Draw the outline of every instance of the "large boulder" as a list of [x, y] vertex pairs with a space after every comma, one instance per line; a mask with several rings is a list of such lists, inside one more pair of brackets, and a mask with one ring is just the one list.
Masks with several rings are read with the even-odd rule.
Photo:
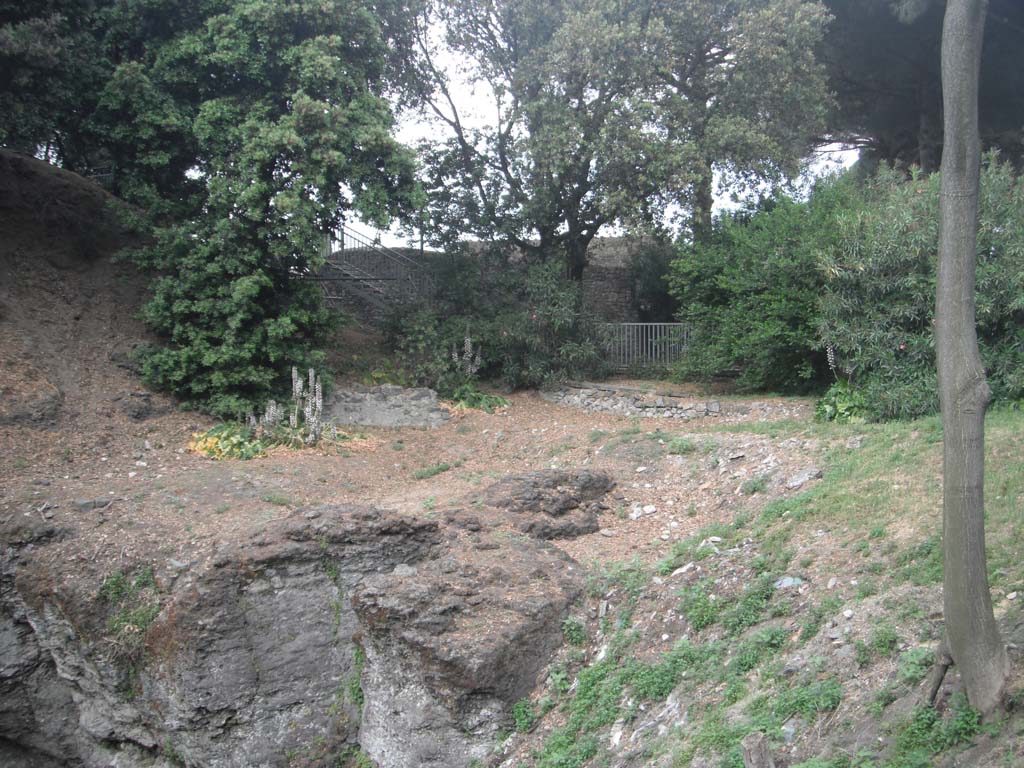
[[436, 391], [424, 388], [408, 389], [393, 385], [383, 385], [376, 387], [338, 390], [325, 406], [325, 419], [339, 425], [355, 425], [377, 427], [438, 427], [450, 418], [450, 413], [438, 404]]
[[54, 574], [38, 572], [29, 561], [16, 570], [17, 550], [8, 548], [0, 618], [0, 689], [14, 706], [0, 706], [0, 741], [11, 754], [24, 753], [31, 764], [80, 766], [147, 765], [155, 756], [215, 768], [283, 765], [287, 754], [336, 753], [356, 739], [359, 715], [358, 682], [362, 654], [357, 648], [358, 625], [349, 597], [364, 577], [437, 556], [441, 537], [437, 524], [359, 506], [327, 506], [295, 513], [245, 540], [224, 547], [210, 562], [154, 590], [160, 611], [133, 653], [126, 652], [120, 639], [109, 637], [108, 608], [97, 595], [74, 590]]
[[602, 500], [616, 485], [607, 473], [585, 470], [542, 470], [506, 477], [493, 484], [481, 494], [473, 494], [465, 500], [470, 509], [454, 509], [446, 513], [447, 521], [456, 526], [472, 530], [509, 526], [531, 537], [547, 540], [576, 537], [598, 531], [598, 514], [609, 506]]

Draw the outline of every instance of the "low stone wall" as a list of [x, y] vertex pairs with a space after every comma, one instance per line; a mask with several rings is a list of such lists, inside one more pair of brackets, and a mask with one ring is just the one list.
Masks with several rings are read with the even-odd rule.
[[548, 401], [596, 412], [614, 413], [631, 417], [688, 420], [707, 418], [720, 418], [726, 421], [763, 420], [808, 417], [809, 406], [805, 403], [780, 401], [721, 401], [714, 399], [698, 399], [678, 393], [658, 390], [647, 390], [634, 387], [581, 383], [572, 383], [541, 394]]

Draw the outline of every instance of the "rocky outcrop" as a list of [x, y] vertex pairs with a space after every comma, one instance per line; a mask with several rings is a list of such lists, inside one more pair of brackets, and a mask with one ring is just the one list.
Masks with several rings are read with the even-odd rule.
[[341, 390], [335, 393], [325, 407], [325, 419], [339, 425], [355, 425], [381, 427], [438, 427], [450, 418], [450, 414], [438, 404], [437, 395], [433, 390], [422, 388], [408, 389], [393, 385], [382, 385], [371, 388]]
[[381, 765], [390, 768], [418, 768], [428, 766], [463, 768], [483, 759], [492, 751], [497, 735], [511, 729], [510, 707], [534, 688], [549, 657], [562, 641], [561, 625], [569, 605], [582, 591], [582, 571], [572, 560], [550, 545], [500, 531], [464, 538], [441, 559], [424, 564], [415, 571], [369, 577], [353, 599], [363, 632], [367, 663], [363, 678], [365, 703], [359, 737], [362, 748]]
[[10, 754], [23, 753], [32, 765], [56, 764], [73, 766], [140, 765], [169, 758], [188, 765], [230, 768], [284, 765], [286, 753], [313, 759], [355, 742], [359, 720], [358, 683], [357, 623], [349, 597], [364, 577], [437, 556], [441, 537], [437, 524], [356, 506], [328, 506], [296, 513], [251, 538], [223, 548], [210, 563], [177, 576], [157, 573], [155, 595], [160, 610], [151, 626], [135, 629], [146, 634], [136, 653], [125, 652], [125, 637], [111, 636], [110, 610], [99, 597], [66, 590], [58, 580], [19, 561], [17, 548], [6, 550], [0, 656], [6, 702], [16, 702], [0, 723], [0, 733]]
[[457, 509], [449, 511], [446, 516], [447, 521], [469, 530], [509, 526], [534, 538], [543, 539], [573, 538], [598, 531], [598, 514], [609, 507], [601, 500], [614, 486], [612, 479], [605, 473], [586, 470], [543, 470], [505, 478], [490, 486], [482, 495], [468, 497], [466, 502], [473, 510]]
[[496, 483], [475, 510], [488, 526], [450, 525], [362, 506], [332, 505], [296, 511], [197, 563], [137, 563], [114, 583], [100, 565], [91, 579], [65, 579], [36, 554], [64, 532], [45, 522], [6, 521], [0, 588], [0, 764], [16, 766], [207, 766], [217, 768], [326, 764], [356, 745], [385, 768], [436, 766], [462, 768], [488, 755], [498, 734], [511, 728], [510, 707], [533, 689], [551, 653], [560, 645], [563, 616], [582, 589], [583, 569], [543, 538], [577, 534], [565, 520], [594, 515], [611, 481], [601, 474], [537, 473]]

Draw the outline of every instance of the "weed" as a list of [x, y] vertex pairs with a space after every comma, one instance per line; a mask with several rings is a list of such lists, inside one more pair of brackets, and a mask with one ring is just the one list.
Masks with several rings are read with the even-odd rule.
[[435, 496], [428, 496], [422, 503], [423, 509], [427, 511], [431, 511], [435, 508], [437, 500]]
[[562, 626], [564, 639], [571, 645], [582, 646], [586, 644], [587, 640], [586, 628], [581, 620], [569, 617], [565, 619]]
[[892, 756], [886, 763], [886, 768], [907, 765], [932, 765], [931, 756], [967, 742], [981, 731], [980, 714], [969, 706], [964, 694], [957, 694], [952, 699], [948, 714], [944, 719], [933, 707], [920, 707], [914, 710], [910, 717], [893, 731], [894, 747]]
[[931, 667], [934, 659], [934, 654], [932, 650], [923, 647], [908, 650], [900, 655], [897, 665], [897, 676], [903, 682], [913, 685], [923, 679]]
[[13, 463], [13, 468], [16, 470], [20, 470], [27, 469], [30, 465], [27, 459], [19, 456], [14, 458]]
[[718, 618], [720, 606], [709, 593], [705, 584], [698, 584], [680, 591], [681, 602], [680, 609], [694, 631], [699, 631], [715, 623]]
[[671, 455], [685, 455], [693, 453], [697, 450], [697, 446], [692, 440], [685, 438], [673, 438], [668, 444], [667, 452]]
[[532, 705], [528, 699], [521, 699], [514, 704], [511, 711], [516, 731], [522, 733], [529, 732], [537, 720], [537, 716], [533, 709]]
[[445, 462], [433, 465], [417, 470], [412, 474], [414, 479], [419, 480], [428, 479], [448, 471], [455, 467], [461, 466], [461, 462], [456, 462], [452, 464]]
[[741, 596], [731, 608], [723, 613], [722, 624], [730, 634], [737, 634], [750, 627], [760, 622], [766, 608], [774, 593], [774, 579], [771, 574], [763, 574], [753, 583], [747, 586]]
[[766, 476], [756, 476], [746, 480], [741, 484], [740, 489], [741, 493], [745, 495], [753, 495], [763, 491], [768, 487], [768, 482]]
[[361, 686], [361, 677], [365, 666], [366, 660], [365, 651], [359, 645], [355, 645], [353, 653], [353, 669], [346, 681], [346, 692], [348, 700], [354, 704], [358, 709], [362, 709], [365, 700], [364, 693]]
[[279, 493], [270, 493], [262, 495], [261, 499], [263, 501], [278, 506], [292, 506], [293, 502], [291, 498]]
[[870, 665], [873, 660], [874, 656], [870, 647], [863, 640], [857, 640], [854, 645], [855, 651], [855, 660], [859, 668], [864, 668]]
[[898, 573], [899, 578], [920, 586], [940, 583], [942, 579], [942, 554], [941, 539], [939, 535], [935, 535], [899, 554], [896, 559], [896, 564], [899, 568]]
[[391, 445], [392, 450], [398, 452], [403, 451], [405, 447], [403, 440], [395, 440]]
[[881, 624], [872, 630], [869, 641], [872, 651], [883, 657], [892, 655], [895, 652], [899, 642], [899, 639], [894, 628], [888, 624]]

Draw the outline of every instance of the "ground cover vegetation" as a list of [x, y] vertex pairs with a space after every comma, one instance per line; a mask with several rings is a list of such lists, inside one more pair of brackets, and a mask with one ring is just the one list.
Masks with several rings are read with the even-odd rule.
[[[949, 693], [935, 706], [928, 705], [922, 685], [935, 660], [934, 642], [943, 628], [928, 605], [938, 605], [937, 587], [942, 583], [942, 550], [938, 536], [919, 533], [933, 517], [939, 489], [929, 477], [941, 471], [941, 427], [937, 416], [908, 421], [850, 425], [775, 422], [761, 426], [779, 439], [816, 438], [830, 444], [826, 477], [807, 492], [767, 503], [759, 513], [712, 525], [675, 544], [662, 561], [648, 567], [637, 561], [601, 565], [591, 579], [588, 595], [611, 605], [605, 618], [574, 624], [562, 657], [553, 664], [546, 687], [519, 714], [544, 733], [522, 765], [565, 768], [603, 764], [622, 755], [614, 731], [651, 765], [743, 767], [741, 741], [748, 733], [763, 731], [776, 754], [786, 750], [794, 731], [828, 733], [810, 755], [801, 747], [799, 768], [919, 768], [944, 764], [982, 738], [1020, 727], [1016, 721], [998, 720], [986, 726], [961, 693]], [[1014, 600], [1024, 577], [1014, 549], [1024, 531], [1018, 511], [1024, 479], [1015, 456], [1020, 446], [1021, 411], [1002, 407], [987, 416], [987, 474], [989, 542], [988, 579], [1000, 600], [1000, 622], [1007, 627], [1019, 620], [1020, 610]], [[644, 622], [666, 589], [673, 585], [687, 628], [669, 648], [654, 652]], [[835, 628], [862, 614], [871, 618], [844, 637], [854, 651], [848, 671], [835, 655]], [[986, 765], [1011, 765], [1019, 755], [1011, 740], [986, 758]], [[797, 574], [814, 586], [803, 595], [779, 580]], [[834, 568], [844, 571], [837, 588], [825, 587]], [[658, 716], [681, 706], [675, 727]], [[744, 571], [740, 579], [729, 578], [733, 567]]]

